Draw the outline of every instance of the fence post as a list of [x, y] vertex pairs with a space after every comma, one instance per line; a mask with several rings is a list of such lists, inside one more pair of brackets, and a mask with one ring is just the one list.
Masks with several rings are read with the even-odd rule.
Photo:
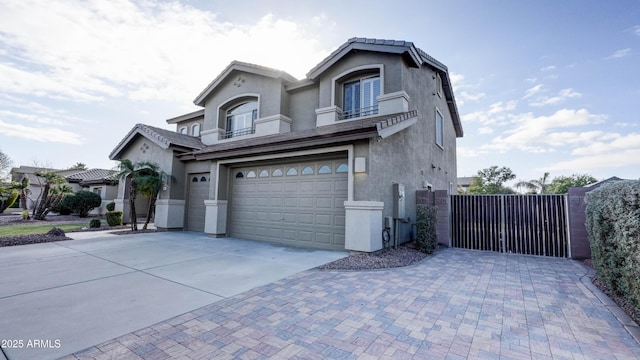
[[501, 216], [500, 223], [501, 228], [500, 231], [500, 238], [502, 251], [503, 253], [507, 253], [505, 235], [506, 237], [506, 225], [505, 220], [506, 222], [505, 216], [506, 218], [505, 211], [505, 200], [504, 202], [505, 195], [500, 195], [500, 218]]

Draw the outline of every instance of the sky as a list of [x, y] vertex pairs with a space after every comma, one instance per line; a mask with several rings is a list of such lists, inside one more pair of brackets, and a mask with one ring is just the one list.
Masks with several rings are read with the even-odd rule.
[[79, 162], [91, 168], [113, 168], [116, 164], [107, 156], [137, 122], [174, 130], [165, 120], [198, 109], [192, 101], [233, 59], [281, 69], [300, 79], [319, 62], [352, 36], [410, 41], [448, 67], [465, 135], [457, 140], [458, 176], [473, 176], [479, 170], [493, 165], [510, 167], [520, 180], [540, 179], [545, 171], [552, 177], [588, 173], [600, 180], [613, 176], [640, 179], [640, 3], [634, 0], [610, 2], [595, 0], [536, 1], [474, 0], [431, 1], [319, 1], [91, 0], [0, 0], [0, 150], [11, 158], [15, 167], [20, 165], [68, 168]]

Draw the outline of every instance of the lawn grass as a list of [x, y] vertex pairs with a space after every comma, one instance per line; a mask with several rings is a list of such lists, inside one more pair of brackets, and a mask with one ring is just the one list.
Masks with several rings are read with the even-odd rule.
[[81, 223], [71, 224], [58, 224], [54, 223], [48, 224], [20, 225], [0, 226], [0, 237], [7, 236], [25, 235], [36, 234], [42, 234], [46, 233], [54, 227], [58, 227], [66, 232], [79, 230], [84, 227], [88, 227], [86, 222]]

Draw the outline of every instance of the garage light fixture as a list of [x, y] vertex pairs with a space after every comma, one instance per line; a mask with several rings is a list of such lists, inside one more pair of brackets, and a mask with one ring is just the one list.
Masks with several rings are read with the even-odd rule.
[[356, 157], [354, 160], [354, 172], [357, 173], [366, 173], [366, 158], [362, 157]]

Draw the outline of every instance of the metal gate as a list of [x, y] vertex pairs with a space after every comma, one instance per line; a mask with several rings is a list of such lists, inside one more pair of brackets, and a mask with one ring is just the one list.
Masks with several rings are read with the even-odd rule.
[[566, 195], [451, 195], [451, 247], [495, 251], [500, 252], [560, 257], [570, 257]]

